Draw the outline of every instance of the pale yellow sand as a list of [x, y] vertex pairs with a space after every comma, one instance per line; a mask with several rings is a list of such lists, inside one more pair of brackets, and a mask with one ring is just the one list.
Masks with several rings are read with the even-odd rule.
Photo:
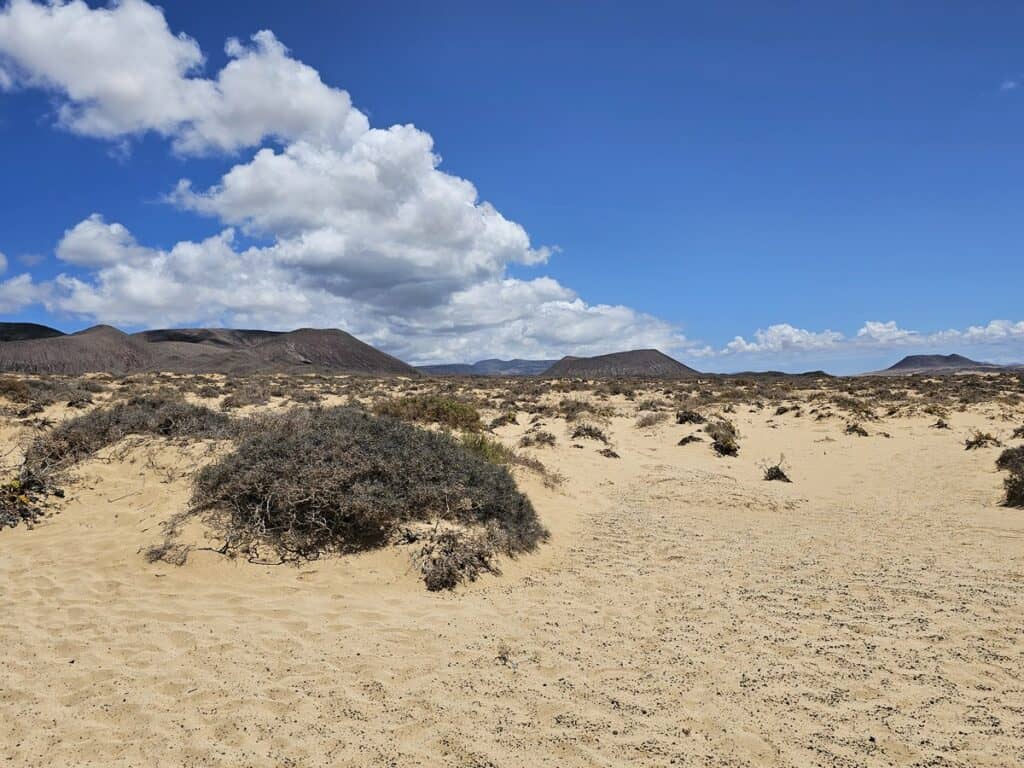
[[[1024, 766], [1024, 511], [1002, 508], [994, 448], [965, 453], [961, 440], [973, 424], [1009, 432], [978, 412], [951, 416], [952, 432], [929, 429], [931, 418], [868, 423], [871, 438], [842, 435], [842, 421], [737, 413], [742, 436], [740, 458], [719, 459], [703, 444], [675, 446], [692, 428], [665, 424], [639, 431], [626, 416], [610, 423], [619, 460], [600, 457], [593, 442], [573, 449], [561, 421], [547, 420], [560, 445], [536, 453], [567, 478], [555, 491], [526, 474], [521, 479], [554, 536], [539, 553], [505, 565], [505, 572], [448, 594], [427, 593], [397, 549], [292, 568], [257, 566], [196, 552], [185, 567], [146, 564], [137, 550], [160, 540], [158, 523], [183, 507], [189, 488], [183, 473], [203, 459], [204, 446], [182, 449], [151, 440], [120, 458], [87, 462], [62, 512], [37, 528], [0, 531], [0, 764], [16, 766], [891, 766]], [[786, 455], [793, 485], [762, 482], [757, 462]], [[499, 432], [510, 443], [525, 430], [525, 420]]]

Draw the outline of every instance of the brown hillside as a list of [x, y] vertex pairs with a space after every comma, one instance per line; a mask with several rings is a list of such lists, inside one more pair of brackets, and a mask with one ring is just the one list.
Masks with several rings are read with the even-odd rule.
[[697, 371], [654, 349], [621, 352], [592, 357], [565, 357], [542, 374], [543, 377], [562, 378], [660, 377], [683, 377], [699, 375]]
[[76, 374], [90, 372], [124, 373], [148, 368], [154, 363], [154, 356], [147, 344], [112, 327], [100, 325], [72, 334], [53, 337], [0, 343], [0, 370], [39, 373]]

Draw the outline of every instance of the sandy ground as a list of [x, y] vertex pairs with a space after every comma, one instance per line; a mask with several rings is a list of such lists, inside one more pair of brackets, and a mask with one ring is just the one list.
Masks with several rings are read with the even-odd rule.
[[[155, 441], [107, 453], [83, 466], [61, 512], [37, 528], [0, 531], [0, 764], [20, 766], [1024, 766], [1024, 512], [1001, 507], [995, 448], [964, 452], [968, 428], [988, 423], [982, 409], [950, 417], [952, 431], [930, 429], [931, 418], [871, 422], [869, 438], [843, 435], [843, 422], [743, 413], [735, 415], [742, 434], [739, 458], [716, 458], [706, 444], [675, 445], [694, 428], [664, 424], [642, 431], [624, 416], [608, 425], [620, 460], [601, 457], [592, 441], [573, 448], [563, 421], [549, 421], [559, 446], [535, 452], [566, 481], [553, 491], [527, 473], [520, 478], [554, 537], [539, 553], [505, 564], [503, 572], [451, 593], [427, 593], [396, 549], [296, 566], [266, 567], [196, 552], [185, 567], [146, 564], [138, 550], [160, 540], [159, 523], [182, 508], [189, 492], [187, 472], [203, 460], [206, 446], [178, 447]], [[758, 461], [785, 454], [793, 485], [762, 482]], [[525, 429], [525, 422], [498, 431], [511, 444]]]

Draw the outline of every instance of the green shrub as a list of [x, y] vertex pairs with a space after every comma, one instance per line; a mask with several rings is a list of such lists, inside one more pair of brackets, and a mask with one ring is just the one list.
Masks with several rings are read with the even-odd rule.
[[514, 451], [500, 442], [480, 433], [467, 433], [460, 438], [462, 446], [479, 457], [493, 464], [506, 465], [515, 463], [516, 455]]
[[377, 415], [394, 417], [406, 421], [437, 424], [454, 429], [477, 431], [481, 429], [481, 420], [479, 412], [472, 404], [449, 397], [431, 394], [421, 394], [386, 400], [376, 404], [373, 410]]

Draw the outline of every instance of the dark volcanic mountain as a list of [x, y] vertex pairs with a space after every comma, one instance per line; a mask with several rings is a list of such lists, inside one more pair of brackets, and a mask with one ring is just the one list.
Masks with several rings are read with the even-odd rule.
[[904, 358], [881, 373], [907, 374], [912, 373], [946, 373], [968, 371], [995, 371], [1002, 370], [1004, 366], [975, 361], [958, 354], [942, 355], [911, 355]]
[[130, 336], [108, 326], [98, 326], [72, 335], [0, 343], [0, 370], [28, 372], [73, 374], [96, 371], [119, 373], [138, 371], [165, 371], [183, 373], [321, 372], [378, 375], [419, 375], [415, 369], [342, 331], [334, 329], [302, 329], [290, 332], [224, 329], [172, 329], [145, 331]]
[[380, 375], [386, 374], [409, 375], [420, 375], [415, 369], [402, 361], [384, 353], [343, 331], [335, 329], [312, 329], [306, 328], [275, 336], [261, 343], [253, 349], [253, 355], [265, 366], [269, 366], [273, 370], [285, 369], [296, 370], [303, 368], [335, 372]]
[[585, 358], [568, 356], [559, 361], [543, 373], [543, 377], [560, 378], [601, 378], [624, 377], [686, 377], [700, 375], [697, 371], [654, 349], [647, 349], [615, 353]]
[[149, 368], [156, 361], [152, 351], [146, 343], [128, 335], [113, 327], [100, 325], [73, 334], [0, 343], [0, 370], [37, 373], [76, 374], [91, 372], [125, 373]]
[[43, 325], [32, 323], [13, 323], [1, 322], [0, 327], [0, 342], [29, 340], [55, 337], [65, 335], [60, 331]]
[[553, 360], [537, 360], [515, 359], [510, 360], [488, 359], [471, 364], [448, 364], [424, 366], [417, 366], [418, 370], [431, 375], [467, 375], [508, 377], [537, 375], [547, 370], [557, 361]]

